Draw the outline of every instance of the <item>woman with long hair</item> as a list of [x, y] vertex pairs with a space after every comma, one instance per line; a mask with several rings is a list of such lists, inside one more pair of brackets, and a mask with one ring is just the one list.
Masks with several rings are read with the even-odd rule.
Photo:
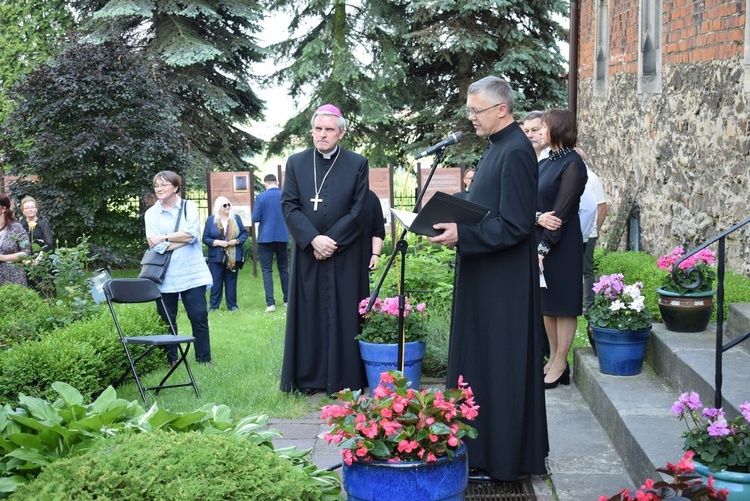
[[220, 196], [215, 199], [213, 213], [205, 222], [203, 234], [203, 242], [208, 248], [208, 264], [213, 280], [210, 296], [209, 307], [209, 312], [218, 310], [225, 291], [228, 311], [237, 311], [237, 280], [238, 272], [242, 265], [244, 256], [243, 245], [248, 237], [247, 229], [239, 216], [233, 212], [231, 203], [226, 197]]
[[11, 201], [6, 194], [0, 192], [0, 285], [7, 283], [13, 283], [27, 287], [27, 279], [25, 270], [17, 264], [28, 255], [30, 244], [28, 235], [16, 218], [11, 209]]

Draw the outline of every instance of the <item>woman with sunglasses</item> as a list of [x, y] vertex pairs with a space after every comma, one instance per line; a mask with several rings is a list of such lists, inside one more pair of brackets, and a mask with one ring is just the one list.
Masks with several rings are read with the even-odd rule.
[[230, 201], [226, 197], [220, 196], [215, 199], [213, 213], [205, 222], [202, 241], [208, 248], [208, 264], [213, 280], [213, 285], [210, 292], [209, 313], [219, 309], [224, 291], [226, 292], [226, 300], [228, 311], [237, 311], [237, 274], [243, 263], [243, 245], [248, 237], [248, 232], [240, 217], [233, 212]]

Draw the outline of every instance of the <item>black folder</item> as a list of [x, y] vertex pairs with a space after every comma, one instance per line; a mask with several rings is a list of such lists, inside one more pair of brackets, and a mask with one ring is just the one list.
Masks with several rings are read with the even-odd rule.
[[395, 209], [390, 209], [393, 214], [404, 226], [408, 230], [419, 235], [434, 236], [440, 235], [441, 231], [434, 229], [433, 225], [439, 223], [452, 223], [473, 224], [481, 222], [491, 211], [486, 207], [446, 193], [437, 191], [418, 213]]

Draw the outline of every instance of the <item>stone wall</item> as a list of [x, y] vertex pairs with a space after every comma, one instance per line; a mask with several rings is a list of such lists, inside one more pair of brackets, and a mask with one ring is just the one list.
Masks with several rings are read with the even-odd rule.
[[[665, 30], [661, 69], [662, 92], [658, 94], [638, 93], [638, 74], [633, 70], [631, 50], [637, 50], [637, 45], [619, 43], [618, 29], [631, 33], [637, 22], [637, 1], [610, 2], [611, 24], [609, 68], [606, 95], [594, 95], [593, 72], [594, 0], [581, 1], [582, 24], [579, 57], [578, 114], [579, 144], [588, 154], [590, 165], [603, 179], [610, 202], [610, 212], [599, 241], [604, 245], [611, 243], [621, 250], [626, 248], [625, 234], [629, 208], [627, 201], [630, 196], [640, 207], [640, 249], [657, 256], [684, 242], [691, 249], [750, 216], [750, 133], [748, 127], [748, 94], [745, 90], [745, 64], [738, 26], [744, 26], [744, 16], [736, 13], [743, 2], [724, 2], [724, 10], [715, 9], [717, 18], [712, 20], [704, 10], [700, 17], [693, 15], [703, 2], [663, 1], [665, 29], [678, 22], [674, 9], [681, 3], [685, 18], [700, 23], [692, 30], [684, 22], [678, 23], [700, 40], [677, 41], [672, 38], [673, 29]], [[750, 226], [727, 238], [727, 266], [736, 271], [750, 275]], [[712, 29], [710, 38], [716, 45], [710, 53], [706, 51], [708, 27], [726, 27], [726, 37], [717, 36]], [[626, 44], [628, 57], [621, 52]]]
[[[579, 143], [588, 154], [591, 165], [604, 181], [613, 211], [605, 224], [602, 241], [617, 230], [609, 227], [616, 221], [619, 202], [630, 190], [640, 206], [641, 250], [658, 255], [683, 242], [694, 247], [750, 215], [750, 136], [748, 132], [747, 96], [743, 90], [743, 68], [740, 59], [733, 59], [663, 69], [663, 93], [656, 95], [637, 95], [636, 75], [624, 73], [611, 76], [607, 98], [594, 97], [592, 79], [580, 81], [578, 107]], [[749, 228], [727, 240], [728, 266], [737, 271], [750, 272], [750, 232]]]

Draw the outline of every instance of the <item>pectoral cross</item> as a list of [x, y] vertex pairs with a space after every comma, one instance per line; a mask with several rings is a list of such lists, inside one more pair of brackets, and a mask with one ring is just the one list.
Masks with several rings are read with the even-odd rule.
[[318, 205], [318, 203], [324, 201], [316, 194], [315, 198], [311, 198], [310, 201], [314, 203], [313, 211], [317, 211]]

